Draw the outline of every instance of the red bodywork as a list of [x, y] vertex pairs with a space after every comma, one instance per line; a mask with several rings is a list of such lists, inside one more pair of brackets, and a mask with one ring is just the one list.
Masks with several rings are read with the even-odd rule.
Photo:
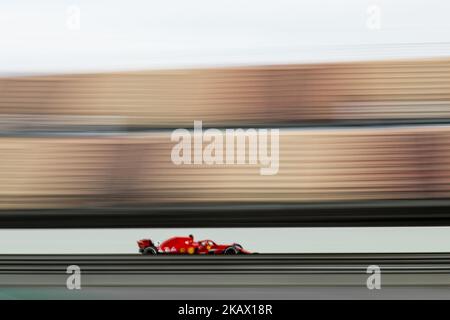
[[[194, 241], [192, 237], [173, 237], [163, 241], [158, 247], [149, 239], [145, 239], [137, 241], [140, 252], [146, 254], [251, 254], [247, 250], [243, 249], [241, 245], [235, 243], [231, 244], [218, 244], [213, 241], [208, 239], [199, 241]], [[157, 252], [153, 253], [153, 248]], [[150, 249], [151, 253], [148, 253]]]

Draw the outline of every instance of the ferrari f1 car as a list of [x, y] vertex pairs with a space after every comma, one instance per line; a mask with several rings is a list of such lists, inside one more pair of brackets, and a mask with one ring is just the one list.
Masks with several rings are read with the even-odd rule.
[[139, 249], [139, 252], [145, 255], [170, 254], [195, 254], [200, 255], [204, 254], [221, 255], [251, 254], [237, 243], [229, 244], [218, 244], [213, 241], [208, 239], [199, 241], [194, 241], [194, 237], [191, 235], [187, 237], [173, 237], [163, 241], [160, 245], [155, 245], [151, 239], [144, 239], [137, 241]]

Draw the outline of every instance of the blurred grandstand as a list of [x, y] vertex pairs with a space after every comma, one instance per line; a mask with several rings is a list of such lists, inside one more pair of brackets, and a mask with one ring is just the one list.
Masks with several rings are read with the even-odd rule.
[[[205, 206], [208, 219], [217, 219], [241, 206], [234, 218], [240, 221], [258, 221], [257, 213], [253, 220], [245, 220], [245, 206], [251, 205], [254, 212], [263, 211], [273, 205], [280, 209], [295, 207], [286, 223], [305, 223], [300, 219], [310, 204], [328, 208], [327, 216], [311, 214], [307, 218], [327, 225], [333, 207], [350, 214], [352, 208], [374, 203], [382, 204], [377, 219], [386, 219], [387, 207], [403, 205], [405, 221], [419, 200], [427, 204], [414, 216], [418, 224], [449, 224], [450, 207], [446, 202], [450, 195], [450, 59], [445, 59], [412, 60], [202, 69], [12, 77], [0, 78], [0, 220], [7, 226], [33, 226], [37, 218], [32, 217], [35, 211], [43, 217], [45, 212], [55, 219], [65, 219], [69, 226], [80, 225], [70, 215], [100, 212], [104, 215], [118, 209], [123, 221], [135, 209], [141, 217], [130, 225], [156, 226], [155, 219], [164, 220], [167, 213], [184, 211], [185, 220], [199, 212], [196, 208]], [[170, 159], [172, 130], [179, 127], [192, 128], [194, 120], [202, 120], [204, 127], [231, 128], [259, 127], [280, 129], [280, 169], [276, 176], [260, 176], [255, 165], [175, 166]], [[283, 211], [278, 211], [271, 216], [274, 224]], [[14, 214], [28, 217], [17, 224]], [[99, 225], [107, 225], [113, 218], [105, 218]], [[165, 208], [157, 215], [151, 214], [156, 208]], [[355, 220], [347, 214], [346, 222]], [[371, 224], [370, 216], [366, 215], [367, 224]]]

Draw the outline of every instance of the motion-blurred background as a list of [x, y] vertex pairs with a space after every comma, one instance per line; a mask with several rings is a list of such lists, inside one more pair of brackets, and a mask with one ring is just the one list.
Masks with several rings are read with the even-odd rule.
[[[0, 188], [2, 208], [38, 208], [129, 205], [146, 205], [177, 202], [222, 203], [297, 203], [351, 200], [448, 198], [450, 194], [450, 127], [443, 121], [450, 116], [450, 60], [445, 59], [419, 60], [222, 68], [18, 77], [1, 79], [0, 110], [2, 117]], [[203, 127], [258, 127], [281, 128], [279, 173], [274, 176], [259, 176], [256, 165], [175, 166], [169, 157], [174, 143], [170, 139], [171, 129], [182, 127], [192, 128], [194, 120], [203, 120]]]
[[[444, 0], [427, 2], [419, 1], [399, 1], [394, 5], [387, 1], [363, 2], [350, 0], [346, 6], [330, 1], [283, 1], [279, 3], [254, 1], [243, 4], [213, 6], [204, 1], [185, 3], [125, 5], [114, 2], [75, 1], [51, 6], [51, 0], [38, 4], [2, 4], [0, 68], [0, 217], [9, 218], [14, 210], [72, 210], [129, 208], [146, 210], [159, 206], [177, 205], [176, 211], [197, 205], [217, 205], [223, 208], [233, 205], [282, 205], [302, 205], [315, 204], [346, 207], [369, 202], [428, 200], [431, 206], [450, 198], [450, 37], [450, 26], [444, 13], [448, 6]], [[177, 128], [192, 128], [194, 120], [202, 120], [204, 128], [280, 128], [280, 161], [278, 175], [261, 177], [256, 166], [175, 166], [171, 161], [171, 131]], [[208, 218], [225, 214], [211, 210]], [[419, 219], [427, 220], [425, 208]], [[303, 215], [300, 209], [294, 215]]]

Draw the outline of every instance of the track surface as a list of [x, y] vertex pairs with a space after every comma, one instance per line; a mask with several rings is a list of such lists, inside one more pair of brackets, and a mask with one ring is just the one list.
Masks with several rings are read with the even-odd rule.
[[242, 256], [142, 256], [138, 254], [132, 255], [0, 255], [0, 287], [21, 286], [65, 286], [67, 277], [66, 268], [70, 265], [77, 265], [81, 268], [82, 283], [84, 287], [122, 286], [136, 287], [147, 286], [227, 286], [282, 286], [349, 285], [365, 287], [368, 275], [367, 266], [376, 265], [380, 267], [383, 285], [401, 285], [438, 286], [450, 287], [450, 253], [393, 253], [386, 254], [265, 254]]

